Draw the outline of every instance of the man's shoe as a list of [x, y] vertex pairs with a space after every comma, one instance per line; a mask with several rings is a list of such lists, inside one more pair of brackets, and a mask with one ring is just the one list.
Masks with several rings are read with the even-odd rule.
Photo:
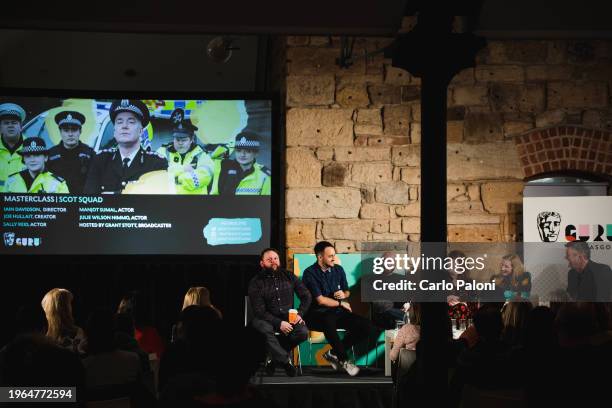
[[275, 367], [276, 369], [275, 363], [272, 359], [268, 359], [266, 362], [265, 369], [265, 374], [268, 376], [273, 376], [275, 372]]
[[342, 367], [350, 376], [356, 376], [360, 371], [359, 367], [356, 366], [356, 365], [349, 361], [344, 361], [340, 363]]
[[338, 359], [335, 355], [331, 353], [331, 350], [329, 350], [323, 354], [323, 358], [327, 361], [329, 362], [333, 369], [337, 371], [340, 367], [340, 363]]
[[287, 376], [291, 377], [295, 377], [297, 373], [297, 369], [296, 368], [290, 359], [285, 363], [284, 368], [287, 375]]

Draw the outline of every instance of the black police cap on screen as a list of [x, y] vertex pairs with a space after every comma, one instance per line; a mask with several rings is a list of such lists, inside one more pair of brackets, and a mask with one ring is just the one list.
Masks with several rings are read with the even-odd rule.
[[235, 136], [235, 148], [258, 149], [260, 148], [260, 139], [258, 135], [253, 132], [249, 131], [244, 131]]
[[185, 121], [177, 123], [172, 130], [173, 137], [189, 137], [193, 136], [198, 129], [198, 128], [189, 122]]
[[67, 126], [73, 126], [82, 127], [86, 120], [85, 116], [79, 112], [73, 111], [64, 111], [55, 115], [55, 121], [58, 127]]
[[45, 142], [42, 138], [38, 137], [31, 137], [24, 140], [22, 145], [22, 149], [17, 152], [21, 155], [34, 154], [39, 154], [46, 153], [48, 150]]
[[147, 126], [150, 120], [150, 115], [149, 111], [147, 107], [141, 100], [133, 99], [124, 99], [120, 100], [114, 100], [111, 105], [110, 110], [110, 118], [114, 125], [115, 119], [118, 114], [122, 112], [130, 112], [136, 115], [140, 120], [143, 127]]

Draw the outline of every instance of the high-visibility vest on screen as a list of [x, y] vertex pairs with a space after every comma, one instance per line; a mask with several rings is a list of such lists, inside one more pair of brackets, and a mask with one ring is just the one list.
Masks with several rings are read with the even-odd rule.
[[54, 193], [65, 194], [70, 192], [64, 179], [48, 171], [40, 173], [34, 180], [29, 189], [22, 175], [23, 171], [12, 175], [7, 179], [4, 191], [11, 193]]
[[[257, 163], [254, 163], [253, 171], [248, 174], [238, 183], [234, 193], [236, 195], [271, 195], [271, 179], [269, 169], [262, 165]], [[217, 195], [220, 194], [219, 187], [219, 183], [220, 177], [225, 177], [221, 173], [222, 165], [222, 161], [218, 159], [215, 163], [215, 172], [211, 194]]]
[[0, 138], [0, 191], [2, 191], [5, 184], [9, 176], [22, 170], [26, 167], [25, 166], [22, 161], [22, 159], [18, 152], [22, 149], [23, 146], [19, 146], [12, 154], [9, 150], [5, 145], [1, 137]]
[[264, 171], [264, 166], [256, 163], [254, 165], [255, 169], [252, 173], [243, 178], [236, 189], [236, 195], [270, 195], [271, 191], [271, 184], [270, 175]]
[[[214, 164], [211, 158], [205, 153], [201, 147], [197, 145], [183, 156], [175, 150], [172, 145], [166, 145], [159, 148], [157, 151], [159, 155], [166, 158], [168, 162], [168, 171], [175, 179], [177, 194], [207, 194], [208, 188], [213, 178]], [[185, 165], [190, 165], [192, 171], [185, 171]]]

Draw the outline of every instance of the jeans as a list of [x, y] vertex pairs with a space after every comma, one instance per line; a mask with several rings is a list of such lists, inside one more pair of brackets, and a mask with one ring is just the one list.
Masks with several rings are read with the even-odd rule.
[[[348, 357], [345, 351], [368, 337], [371, 329], [371, 324], [369, 320], [340, 308], [310, 310], [305, 318], [312, 330], [322, 331], [332, 348], [333, 353], [337, 356], [340, 361], [346, 361]], [[337, 332], [337, 328], [346, 329], [346, 334], [341, 342]]]
[[297, 324], [293, 326], [293, 331], [286, 335], [279, 331], [280, 335], [275, 335], [274, 327], [267, 321], [259, 319], [253, 319], [251, 323], [252, 327], [265, 335], [269, 353], [272, 360], [276, 363], [286, 364], [289, 359], [289, 351], [304, 341], [308, 338], [308, 329], [305, 324]]

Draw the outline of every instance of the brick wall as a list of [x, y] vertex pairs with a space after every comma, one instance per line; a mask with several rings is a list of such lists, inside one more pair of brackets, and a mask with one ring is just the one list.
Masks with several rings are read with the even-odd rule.
[[594, 130], [576, 126], [556, 126], [546, 129], [538, 129], [515, 138], [520, 159], [526, 177], [533, 177], [539, 174], [560, 171], [570, 171], [597, 174], [612, 174], [612, 138], [609, 131]]
[[[294, 252], [310, 251], [315, 241], [325, 239], [334, 243], [338, 252], [358, 251], [362, 241], [418, 241], [420, 237], [420, 80], [394, 67], [380, 54], [369, 60], [358, 58], [348, 70], [334, 64], [339, 52], [339, 39], [323, 37], [287, 37], [286, 42], [286, 244], [289, 259]], [[611, 87], [612, 83], [612, 41], [491, 41], [477, 58], [477, 66], [463, 71], [453, 79], [448, 92], [448, 237], [450, 241], [478, 242], [487, 241], [512, 241], [517, 239], [524, 178], [559, 169], [580, 170], [610, 175], [612, 161], [609, 131], [612, 127]], [[361, 38], [356, 41], [354, 56], [381, 48], [393, 39]]]

